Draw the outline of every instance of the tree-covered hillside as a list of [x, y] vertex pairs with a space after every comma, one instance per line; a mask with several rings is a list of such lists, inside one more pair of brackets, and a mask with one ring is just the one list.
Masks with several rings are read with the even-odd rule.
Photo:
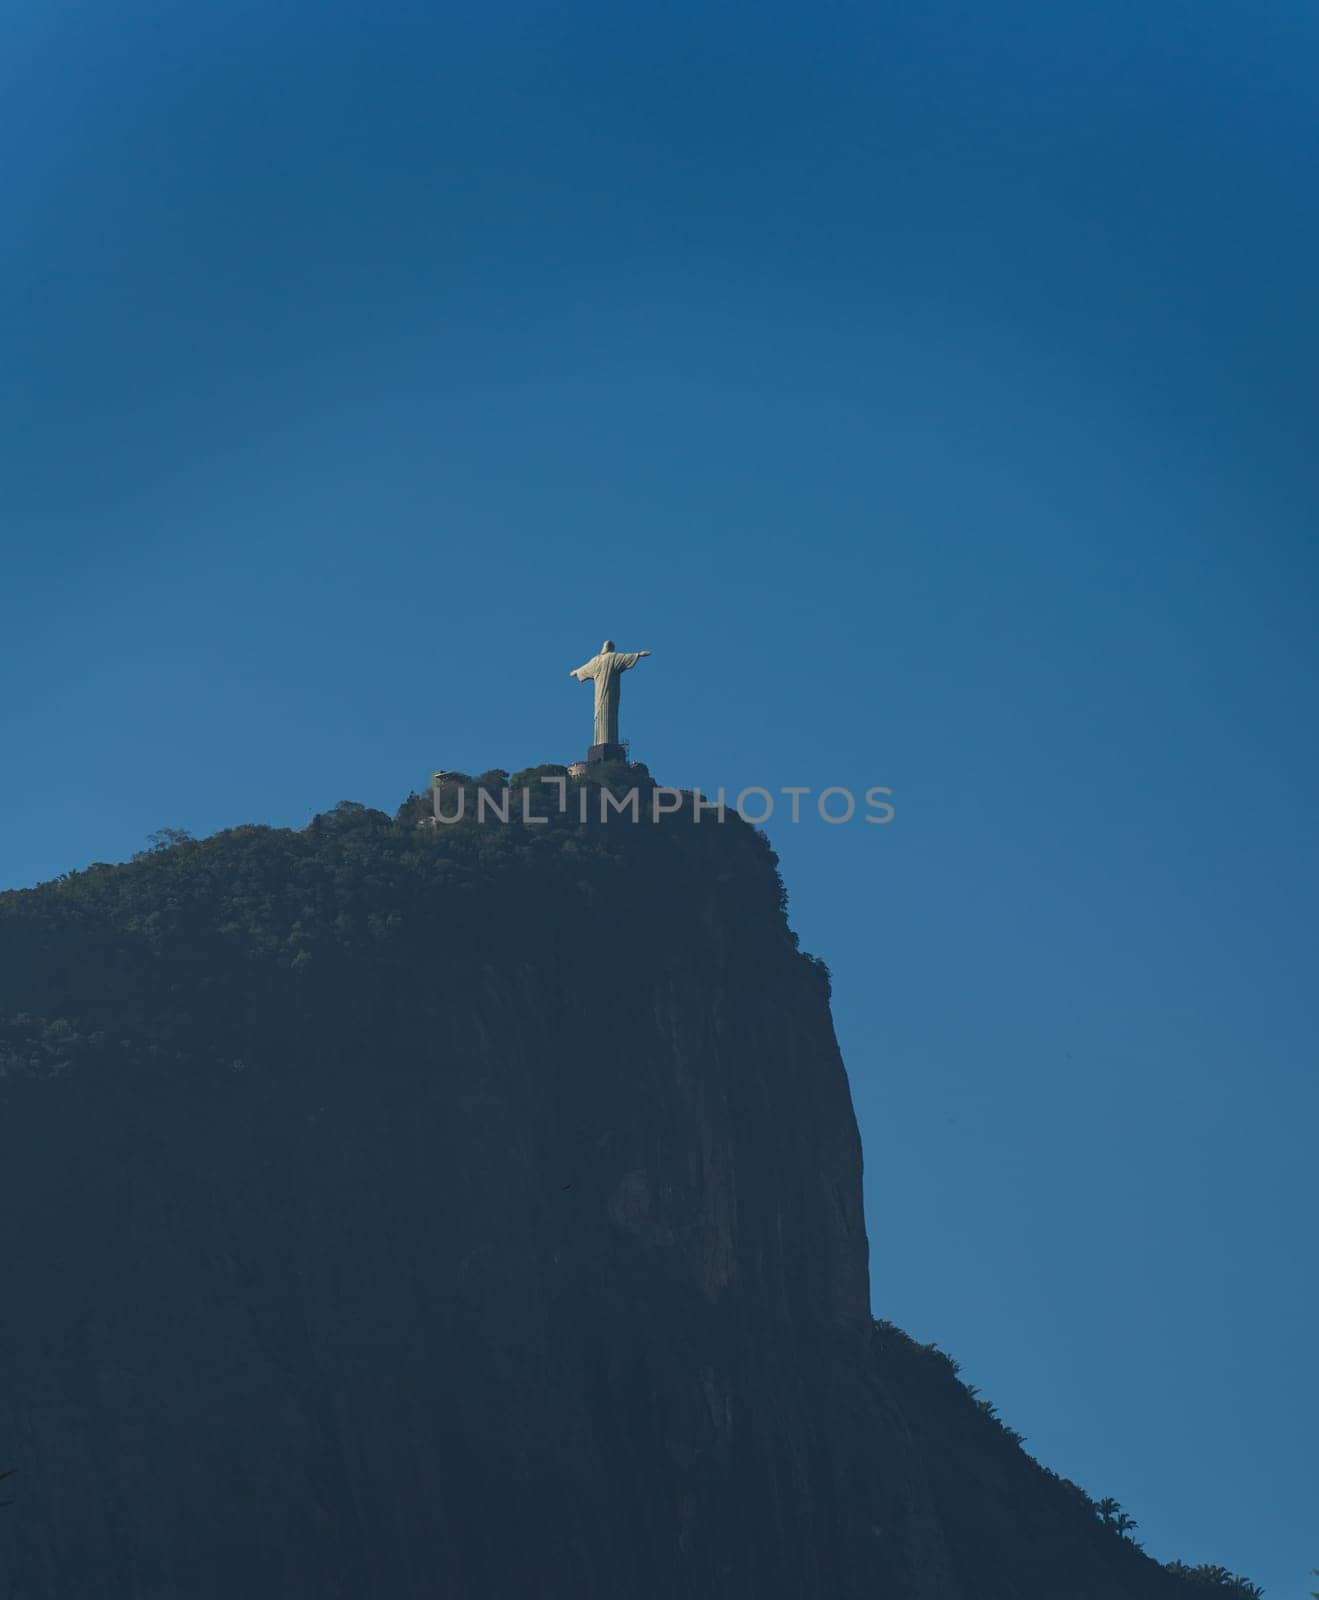
[[[601, 777], [615, 799], [650, 778], [636, 766], [595, 773], [583, 788], [557, 767], [447, 779], [444, 801], [468, 800], [462, 822], [434, 825], [429, 795], [411, 795], [394, 817], [345, 801], [297, 832], [246, 825], [201, 841], [166, 832], [136, 858], [0, 897], [0, 1266], [7, 1284], [0, 1439], [17, 1490], [0, 1526], [0, 1563], [16, 1599], [188, 1600], [539, 1596], [756, 1600], [1178, 1600], [1257, 1592], [1220, 1568], [1162, 1568], [1139, 1549], [1131, 1516], [1041, 1467], [947, 1357], [872, 1319], [859, 1140], [829, 1014], [827, 970], [795, 947], [775, 859], [764, 836], [732, 815], [598, 816]], [[572, 804], [531, 824], [478, 818], [477, 789], [520, 788], [559, 778]]]

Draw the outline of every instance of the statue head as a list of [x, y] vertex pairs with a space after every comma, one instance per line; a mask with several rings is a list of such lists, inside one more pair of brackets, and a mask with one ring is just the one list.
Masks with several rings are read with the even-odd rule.
[[601, 653], [609, 653], [614, 651], [615, 645], [613, 639], [606, 639], [602, 646]]

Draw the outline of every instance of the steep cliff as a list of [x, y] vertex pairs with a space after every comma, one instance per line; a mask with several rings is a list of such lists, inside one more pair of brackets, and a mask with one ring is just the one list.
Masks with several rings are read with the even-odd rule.
[[299, 832], [244, 827], [0, 898], [0, 1372], [0, 1465], [20, 1468], [0, 1532], [0, 1574], [14, 1600], [288, 1600], [504, 1597], [908, 1597], [912, 1600], [1175, 1600], [1187, 1588], [1099, 1522], [1082, 1494], [1039, 1469], [962, 1388], [947, 1360], [871, 1319], [858, 1134], [830, 1017], [826, 971], [794, 947], [769, 846], [737, 819], [421, 826], [415, 801], [394, 818], [344, 805]]

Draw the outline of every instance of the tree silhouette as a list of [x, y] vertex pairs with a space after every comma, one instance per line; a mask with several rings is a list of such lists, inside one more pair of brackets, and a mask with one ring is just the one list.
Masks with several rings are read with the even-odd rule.
[[1110, 1495], [1095, 1504], [1094, 1509], [1101, 1522], [1123, 1537], [1131, 1537], [1131, 1533], [1138, 1525], [1137, 1521], [1124, 1511], [1118, 1501]]
[[1263, 1590], [1251, 1581], [1235, 1574], [1220, 1565], [1204, 1563], [1192, 1568], [1179, 1560], [1167, 1564], [1167, 1570], [1189, 1582], [1201, 1591], [1216, 1591], [1224, 1596], [1240, 1597], [1240, 1600], [1262, 1600]]

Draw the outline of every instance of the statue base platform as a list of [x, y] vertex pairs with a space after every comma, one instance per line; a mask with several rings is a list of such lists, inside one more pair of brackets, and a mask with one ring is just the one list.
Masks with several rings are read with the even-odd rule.
[[589, 747], [587, 754], [587, 762], [592, 765], [607, 762], [627, 762], [628, 756], [624, 745], [612, 743], [603, 743]]

